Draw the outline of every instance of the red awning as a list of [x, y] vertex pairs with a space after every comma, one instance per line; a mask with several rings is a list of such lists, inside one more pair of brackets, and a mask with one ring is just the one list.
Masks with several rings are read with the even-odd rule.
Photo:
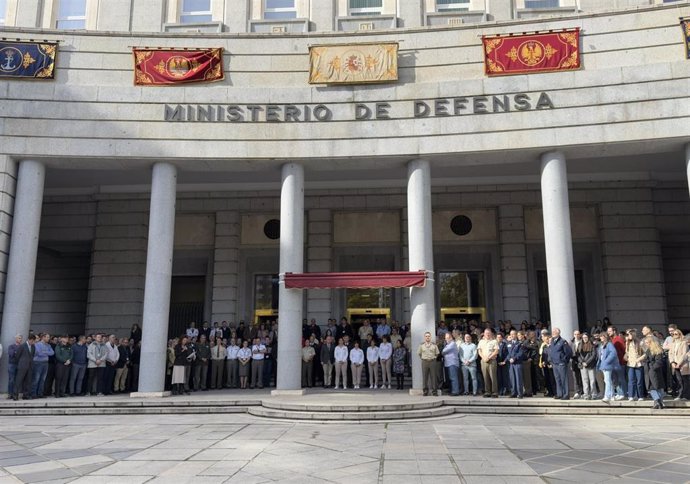
[[317, 289], [340, 288], [388, 288], [411, 287], [420, 287], [425, 285], [426, 277], [426, 271], [406, 272], [398, 271], [394, 272], [358, 272], [336, 273], [284, 273], [284, 279], [285, 287], [291, 289]]

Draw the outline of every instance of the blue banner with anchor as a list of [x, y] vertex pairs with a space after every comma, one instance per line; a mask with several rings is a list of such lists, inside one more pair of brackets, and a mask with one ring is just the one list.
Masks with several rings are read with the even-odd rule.
[[58, 43], [40, 42], [18, 42], [0, 41], [0, 78], [54, 79], [54, 70], [57, 47]]

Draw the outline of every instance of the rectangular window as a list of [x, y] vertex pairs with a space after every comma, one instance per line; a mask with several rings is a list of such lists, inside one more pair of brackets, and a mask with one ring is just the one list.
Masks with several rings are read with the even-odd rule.
[[85, 29], [86, 19], [86, 0], [59, 0], [58, 10], [56, 24], [57, 29]]
[[296, 18], [297, 14], [295, 6], [295, 0], [265, 0], [264, 5], [264, 19], [268, 20], [279, 19], [289, 19]]
[[211, 5], [211, 0], [182, 0], [181, 4], [180, 23], [196, 23], [211, 22], [212, 20]]
[[0, 25], [5, 25], [6, 21], [7, 0], [0, 0]]
[[382, 0], [349, 0], [349, 15], [353, 16], [370, 15], [382, 15]]
[[469, 6], [470, 0], [436, 0], [436, 7], [438, 12], [466, 11], [469, 11]]
[[557, 8], [561, 5], [559, 0], [525, 0], [525, 8], [539, 9], [540, 8]]

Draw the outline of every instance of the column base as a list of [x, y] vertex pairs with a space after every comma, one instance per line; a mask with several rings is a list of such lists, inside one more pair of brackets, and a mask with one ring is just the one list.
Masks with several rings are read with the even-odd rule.
[[162, 392], [134, 392], [130, 393], [130, 398], [152, 398], [171, 397], [171, 391], [164, 391]]
[[271, 391], [271, 396], [301, 396], [306, 394], [307, 393], [305, 389], [289, 390], [283, 390], [277, 389]]
[[411, 396], [423, 396], [424, 393], [423, 390], [419, 389], [411, 389], [410, 388], [409, 393]]

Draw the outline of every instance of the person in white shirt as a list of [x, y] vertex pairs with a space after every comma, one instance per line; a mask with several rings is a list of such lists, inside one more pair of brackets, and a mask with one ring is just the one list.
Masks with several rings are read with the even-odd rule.
[[250, 388], [258, 387], [259, 389], [263, 389], [263, 365], [266, 351], [266, 347], [258, 337], [254, 339], [254, 343], [251, 350], [252, 354], [251, 377], [250, 384]]
[[369, 335], [373, 335], [373, 328], [371, 327], [369, 319], [365, 319], [362, 326], [359, 328], [358, 332], [359, 340], [362, 344], [366, 344], [367, 338]]
[[372, 338], [370, 342], [370, 345], [367, 349], [367, 359], [369, 367], [370, 389], [378, 388], [379, 380], [378, 374], [379, 358], [379, 349], [376, 345], [376, 341]]
[[386, 388], [391, 389], [391, 382], [392, 378], [391, 367], [392, 362], [391, 360], [393, 349], [388, 336], [382, 336], [382, 342], [379, 347], [379, 358], [381, 366], [382, 380], [381, 388]]
[[212, 328], [210, 329], [209, 336], [209, 341], [215, 341], [217, 337], [222, 339], [222, 332], [218, 326], [218, 322], [214, 322]]
[[199, 334], [199, 332], [197, 328], [195, 322], [191, 322], [189, 326], [186, 331], [186, 334], [190, 341], [194, 338], [198, 338]]
[[248, 380], [252, 354], [251, 350], [248, 346], [248, 340], [244, 340], [242, 343], [242, 348], [238, 352], [239, 367], [240, 389], [246, 389], [247, 387]]
[[354, 389], [359, 389], [361, 380], [363, 366], [364, 360], [364, 352], [360, 348], [359, 342], [355, 340], [354, 346], [349, 355], [351, 363], [351, 370], [353, 379]]
[[226, 350], [226, 381], [225, 388], [237, 388], [238, 384], [238, 374], [239, 362], [238, 355], [240, 348], [236, 343], [236, 339], [232, 338], [229, 345]]
[[334, 389], [338, 389], [340, 380], [342, 379], [343, 389], [347, 389], [347, 365], [349, 350], [344, 344], [343, 338], [339, 338], [338, 343], [334, 351], [335, 363], [335, 384]]
[[114, 390], [114, 381], [116, 370], [116, 366], [120, 356], [117, 341], [115, 335], [110, 335], [109, 340], [106, 344], [106, 359], [104, 394], [107, 395], [111, 395]]

